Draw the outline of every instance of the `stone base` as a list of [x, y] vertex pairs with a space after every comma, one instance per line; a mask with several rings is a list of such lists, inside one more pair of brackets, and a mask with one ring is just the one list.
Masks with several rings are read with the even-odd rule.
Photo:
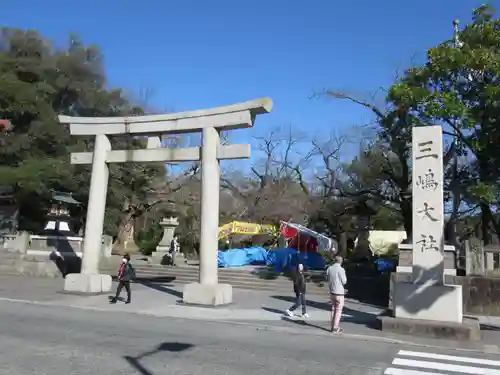
[[175, 266], [182, 265], [186, 264], [186, 259], [184, 254], [179, 252], [175, 254], [173, 259], [173, 263]]
[[390, 316], [383, 316], [378, 318], [379, 319], [382, 331], [386, 332], [432, 338], [453, 340], [468, 341], [481, 341], [480, 325], [478, 320], [466, 318], [461, 323], [424, 320], [392, 317]]
[[151, 254], [151, 263], [155, 264], [164, 265], [171, 265], [172, 263], [172, 259], [169, 252], [162, 252], [156, 251]]
[[68, 293], [83, 294], [94, 294], [107, 293], [112, 290], [112, 279], [110, 275], [98, 274], [94, 274], [90, 275], [78, 273], [68, 274], [65, 278], [64, 287], [64, 291]]
[[[398, 273], [407, 273], [412, 274], [412, 266], [397, 266], [396, 271]], [[454, 269], [445, 268], [444, 273], [446, 275], [456, 276], [457, 275], [457, 271], [458, 270]]]
[[211, 306], [215, 306], [226, 305], [232, 303], [232, 286], [228, 284], [224, 284], [206, 285], [198, 283], [192, 283], [185, 286], [183, 294], [183, 303], [196, 305]]
[[446, 322], [452, 322], [461, 324], [463, 320], [463, 309], [462, 286], [458, 285], [427, 285], [399, 282], [393, 285], [393, 299], [392, 301], [395, 318], [413, 319]]

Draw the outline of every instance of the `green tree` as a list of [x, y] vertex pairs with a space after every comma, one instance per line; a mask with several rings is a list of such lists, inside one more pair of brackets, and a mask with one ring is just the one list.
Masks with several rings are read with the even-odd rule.
[[[36, 31], [5, 28], [0, 30], [0, 118], [11, 120], [12, 130], [0, 135], [0, 184], [13, 187], [21, 216], [20, 224], [23, 229], [40, 231], [49, 201], [51, 189], [73, 192], [77, 200], [87, 203], [90, 167], [70, 165], [69, 158], [70, 152], [92, 150], [93, 139], [71, 137], [68, 129], [56, 121], [58, 113], [76, 116], [107, 116], [134, 115], [143, 113], [142, 109], [129, 101], [120, 89], [108, 89], [101, 54], [96, 46], [86, 46], [74, 35], [70, 36], [67, 48], [60, 50], [56, 49]], [[137, 214], [148, 207], [141, 203], [149, 191], [152, 180], [163, 177], [165, 173], [164, 165], [146, 165], [125, 164], [112, 166], [107, 206], [105, 232], [116, 235], [124, 213], [124, 202], [135, 202], [132, 206]], [[137, 139], [118, 137], [112, 140], [113, 147], [140, 147], [143, 142]]]
[[372, 218], [372, 226], [378, 229], [395, 229], [404, 228], [409, 237], [412, 233], [411, 159], [411, 129], [417, 120], [407, 115], [407, 109], [395, 101], [387, 100], [383, 108], [340, 92], [329, 91], [325, 94], [334, 99], [347, 100], [372, 112], [375, 117], [375, 124], [372, 130], [375, 130], [375, 136], [367, 141], [362, 143], [357, 157], [343, 166], [343, 172], [345, 176], [340, 192], [343, 197], [358, 201], [366, 201], [376, 214]]
[[[462, 162], [457, 176], [453, 176], [455, 191], [461, 194], [467, 208], [478, 207], [481, 213], [483, 238], [487, 241], [490, 226], [500, 236], [500, 224], [493, 214], [498, 209], [500, 193], [498, 187], [500, 152], [500, 129], [499, 125], [500, 105], [500, 20], [494, 17], [495, 11], [491, 6], [484, 5], [473, 11], [473, 20], [458, 34], [459, 44], [452, 40], [444, 42], [428, 51], [428, 57], [426, 65], [409, 69], [401, 80], [391, 87], [388, 97], [390, 101], [395, 102], [408, 109], [408, 116], [423, 125], [432, 124], [442, 124], [444, 134], [458, 139], [457, 147], [452, 150], [461, 156]], [[459, 212], [454, 212], [453, 219], [457, 217]]]

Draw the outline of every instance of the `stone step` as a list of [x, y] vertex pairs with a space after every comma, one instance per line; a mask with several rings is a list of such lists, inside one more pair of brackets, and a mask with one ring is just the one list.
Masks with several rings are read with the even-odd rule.
[[[285, 280], [266, 280], [260, 279], [253, 277], [230, 277], [221, 275], [223, 276], [219, 276], [219, 282], [229, 282], [234, 283], [238, 282], [242, 283], [267, 285], [268, 284], [289, 286], [292, 285], [291, 281]], [[158, 278], [169, 278], [177, 280], [188, 280], [194, 282], [198, 280], [198, 274], [194, 275], [178, 274], [161, 274], [153, 273], [137, 272], [136, 274], [138, 278], [155, 280], [153, 279]]]
[[17, 251], [6, 249], [1, 249], [0, 252], [0, 258], [5, 257], [19, 257], [23, 255], [23, 254]]
[[[173, 271], [178, 272], [198, 274], [199, 270], [198, 266], [184, 264], [176, 266], [172, 266], [148, 263], [141, 258], [137, 259], [132, 262], [137, 271], [142, 270], [148, 270], [160, 273]], [[256, 277], [267, 278], [273, 279], [277, 276], [282, 275], [265, 266], [244, 266], [246, 267], [232, 268], [218, 268], [219, 275], [227, 274], [228, 275], [243, 275], [241, 274], [250, 275]], [[122, 260], [117, 257], [112, 257], [105, 260], [101, 260], [101, 270], [116, 272]], [[319, 279], [324, 278], [325, 272], [323, 271], [310, 271], [308, 272], [313, 278], [317, 278]]]
[[[199, 268], [198, 266], [183, 265], [175, 266], [166, 265], [148, 264], [136, 264], [135, 268], [147, 269], [162, 270], [168, 270], [173, 269], [180, 270], [188, 272], [198, 272]], [[218, 268], [219, 272], [234, 273], [245, 273], [266, 272], [270, 272], [267, 267], [243, 267], [239, 268]]]
[[22, 254], [18, 249], [12, 248], [2, 248], [4, 247], [0, 248], [0, 254], [10, 253], [21, 254]]
[[[270, 279], [262, 278], [254, 274], [247, 270], [237, 270], [219, 269], [219, 282], [229, 284], [236, 288], [241, 289], [271, 291], [291, 293], [293, 286], [291, 280], [283, 276], [276, 276]], [[192, 283], [198, 281], [198, 267], [179, 267], [157, 266], [147, 267], [139, 266], [135, 268], [138, 280], [164, 282], [172, 282], [182, 284]], [[310, 281], [307, 286], [309, 294], [325, 294], [326, 290], [324, 286]]]
[[[258, 267], [254, 268], [235, 268], [231, 269], [225, 268], [218, 268], [218, 275], [228, 275], [237, 277], [243, 275], [266, 279], [284, 278], [288, 280], [289, 278], [265, 267]], [[197, 274], [199, 273], [199, 268], [195, 266], [172, 266], [150, 265], [135, 265], [136, 270], [162, 273], [171, 272]], [[322, 279], [325, 275], [324, 271], [311, 271], [307, 273], [314, 279]]]
[[[219, 280], [219, 283], [225, 283], [230, 284], [233, 288], [247, 290], [251, 290], [268, 291], [272, 292], [292, 294], [293, 292], [293, 287], [291, 284], [287, 285], [283, 285], [271, 283], [256, 283], [252, 281], [246, 282], [237, 281], [231, 280]], [[326, 291], [325, 287], [311, 286], [308, 285], [307, 290], [307, 294], [316, 295], [325, 295]], [[171, 283], [184, 285], [185, 284], [196, 282], [199, 280], [197, 279], [190, 279], [178, 278], [174, 280], [165, 280], [164, 283]], [[140, 281], [141, 279], [137, 280]]]
[[[288, 277], [277, 274], [268, 274], [266, 273], [256, 274], [248, 272], [224, 272], [224, 270], [219, 270], [218, 274], [220, 278], [221, 277], [248, 278], [258, 280], [282, 280], [288, 282], [291, 280]], [[142, 267], [136, 267], [136, 273], [145, 273], [153, 275], [155, 274], [162, 275], [187, 275], [198, 276], [199, 272], [199, 269], [190, 270], [186, 270], [179, 268], [174, 267], [166, 269], [157, 269]]]
[[[219, 269], [218, 274], [220, 279], [230, 279], [236, 281], [240, 280], [244, 281], [261, 282], [266, 283], [270, 282], [277, 283], [282, 283], [285, 285], [290, 285], [291, 281], [288, 277], [278, 274], [274, 272], [260, 269], [255, 270], [243, 269]], [[198, 267], [186, 266], [175, 267], [171, 266], [163, 266], [149, 265], [145, 266], [141, 265], [135, 267], [137, 275], [153, 278], [158, 277], [188, 277], [191, 279], [198, 279], [199, 271]], [[112, 274], [116, 273], [116, 270], [107, 269], [106, 271]], [[316, 281], [322, 281], [319, 277], [313, 280]], [[312, 281], [310, 284], [314, 284]]]
[[[199, 276], [199, 273], [169, 272], [159, 272], [140, 270], [136, 270], [136, 275], [144, 278], [148, 278], [152, 279], [157, 278], [181, 278], [193, 280], [197, 280]], [[254, 275], [231, 275], [219, 274], [219, 280], [231, 280], [235, 282], [240, 281], [244, 282], [267, 283], [271, 282], [284, 284], [288, 285], [292, 282], [285, 278], [281, 278], [273, 280], [269, 280], [260, 278]]]
[[7, 264], [0, 262], [0, 274], [5, 275], [17, 275], [20, 273], [17, 267], [13, 265]]
[[19, 263], [20, 262], [22, 262], [22, 256], [20, 253], [7, 251], [2, 250], [1, 252], [0, 250], [0, 264], [3, 265], [7, 265], [12, 266]]
[[0, 257], [0, 264], [2, 265], [13, 266], [16, 264], [23, 261], [19, 258], [13, 258], [15, 257], [10, 258], [4, 257]]
[[[219, 268], [218, 267], [219, 271], [231, 273], [251, 272], [255, 272], [259, 271], [264, 272], [273, 272], [272, 267], [262, 266], [242, 266], [244, 267], [224, 268]], [[199, 267], [195, 265], [180, 265], [176, 266], [166, 265], [153, 264], [143, 263], [138, 263], [135, 267], [144, 267], [158, 269], [168, 269], [172, 268], [190, 270], [197, 270]], [[316, 274], [321, 274], [325, 271], [318, 270], [310, 270], [309, 273]]]

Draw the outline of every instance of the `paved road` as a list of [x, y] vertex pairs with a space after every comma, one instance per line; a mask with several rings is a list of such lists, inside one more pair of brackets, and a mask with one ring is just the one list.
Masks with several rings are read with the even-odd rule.
[[[148, 285], [133, 284], [133, 302], [130, 306], [121, 304], [110, 306], [106, 296], [88, 296], [84, 297], [57, 293], [62, 289], [63, 280], [0, 276], [0, 300], [11, 299], [33, 301], [65, 307], [69, 306], [104, 311], [114, 314], [123, 311], [131, 313], [149, 314], [158, 317], [199, 319], [205, 320], [245, 322], [256, 325], [264, 325], [286, 329], [299, 329], [308, 334], [329, 334], [324, 331], [329, 325], [330, 305], [324, 296], [309, 296], [308, 301], [310, 317], [307, 322], [282, 320], [283, 312], [290, 304], [293, 298], [289, 295], [278, 295], [272, 292], [260, 292], [234, 289], [234, 304], [226, 308], [209, 309], [181, 306], [176, 303], [182, 294], [183, 286], [157, 283]], [[484, 322], [483, 343], [451, 342], [415, 337], [388, 334], [374, 328], [377, 316], [381, 309], [354, 301], [347, 301], [342, 320], [342, 325], [347, 334], [368, 336], [378, 338], [390, 338], [407, 343], [431, 345], [467, 349], [485, 349], [489, 351], [500, 351], [500, 323], [498, 318], [490, 317]]]
[[498, 375], [500, 371], [500, 356], [469, 352], [405, 346], [380, 342], [376, 343], [334, 335], [319, 336], [261, 330], [251, 326], [168, 318], [156, 318], [127, 313], [90, 311], [65, 307], [34, 305], [0, 300], [0, 374], [18, 375], [41, 374], [129, 374], [152, 375], [187, 374], [198, 375], [224, 374], [245, 375], [255, 374], [374, 375], [423, 375], [433, 369], [444, 375], [453, 372], [485, 375]]

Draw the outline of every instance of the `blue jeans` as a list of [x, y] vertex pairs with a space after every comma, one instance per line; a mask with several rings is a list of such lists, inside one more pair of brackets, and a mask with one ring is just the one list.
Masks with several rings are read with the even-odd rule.
[[295, 310], [300, 306], [302, 306], [302, 313], [303, 315], [306, 314], [306, 301], [305, 294], [301, 293], [296, 293], [296, 301], [294, 304], [290, 309], [288, 310], [293, 312]]

